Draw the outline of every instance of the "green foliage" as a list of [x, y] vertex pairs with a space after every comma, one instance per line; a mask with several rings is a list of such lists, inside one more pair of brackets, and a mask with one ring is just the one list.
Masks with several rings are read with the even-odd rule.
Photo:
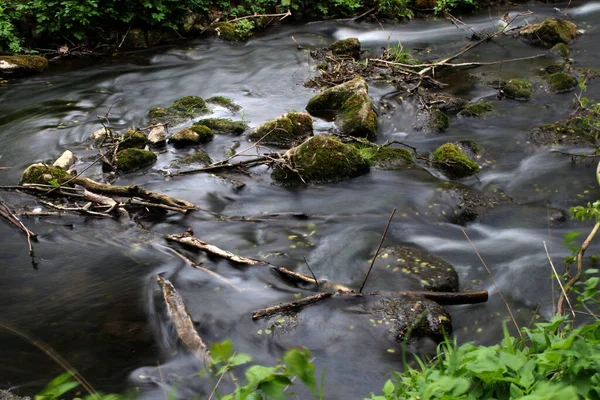
[[429, 363], [418, 360], [419, 368], [409, 367], [401, 374], [395, 374], [394, 379], [386, 382], [382, 390], [382, 395], [371, 395], [371, 400], [418, 399], [521, 399], [557, 399], [597, 398], [600, 393], [600, 321], [574, 329], [570, 328], [564, 317], [555, 317], [549, 322], [536, 324], [534, 329], [523, 328], [527, 341], [512, 337], [504, 326], [504, 338], [500, 344], [493, 346], [479, 346], [469, 343], [459, 346], [451, 341], [439, 345], [436, 357]]
[[445, 12], [449, 12], [455, 9], [460, 8], [475, 8], [477, 5], [476, 0], [437, 0], [434, 9], [435, 14], [439, 15], [443, 15]]
[[254, 23], [252, 22], [248, 19], [242, 19], [244, 20], [237, 21], [235, 24], [235, 32], [237, 36], [240, 40], [244, 40], [250, 37], [252, 33], [251, 32], [254, 28]]
[[[63, 396], [80, 385], [73, 377], [71, 373], [67, 372], [60, 375], [47, 384], [46, 387], [35, 396], [34, 395], [34, 400], [60, 400], [66, 397]], [[93, 394], [90, 394], [82, 398], [75, 398], [72, 400], [126, 400], [129, 398], [114, 394], [104, 395], [100, 393]]]
[[380, 0], [378, 6], [378, 12], [383, 16], [390, 18], [396, 19], [405, 18], [412, 19], [414, 15], [413, 11], [409, 8], [410, 0]]
[[11, 6], [6, 0], [0, 0], [0, 53], [10, 51], [8, 52], [16, 53], [20, 51], [22, 41], [17, 32], [14, 24], [20, 17], [20, 13], [16, 8]]

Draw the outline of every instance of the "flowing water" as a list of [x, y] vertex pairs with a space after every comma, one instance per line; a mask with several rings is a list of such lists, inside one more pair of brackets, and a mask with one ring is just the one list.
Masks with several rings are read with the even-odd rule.
[[[534, 77], [555, 59], [545, 58], [446, 73], [438, 78], [451, 85], [445, 90], [471, 100], [486, 98], [494, 102], [495, 113], [480, 119], [452, 118], [450, 128], [442, 134], [423, 134], [412, 129], [418, 103], [402, 101], [395, 89], [384, 82], [371, 82], [370, 93], [376, 104], [386, 104], [395, 111], [381, 114], [378, 143], [400, 139], [426, 154], [444, 142], [471, 139], [485, 147], [485, 166], [477, 176], [459, 183], [484, 195], [503, 192], [511, 199], [463, 228], [441, 212], [451, 205], [435, 202], [440, 189], [449, 185], [439, 172], [421, 168], [393, 171], [372, 170], [368, 175], [339, 183], [296, 188], [273, 186], [266, 166], [253, 169], [251, 175], [230, 176], [247, 184], [241, 189], [208, 173], [168, 178], [158, 171], [190, 150], [166, 149], [152, 169], [118, 177], [116, 184], [136, 184], [196, 203], [200, 208], [230, 216], [254, 215], [265, 212], [304, 212], [314, 216], [308, 219], [276, 218], [259, 223], [220, 221], [201, 211], [186, 215], [172, 214], [132, 224], [74, 216], [25, 218], [23, 222], [40, 236], [34, 247], [39, 265], [33, 269], [24, 236], [6, 223], [0, 223], [0, 322], [42, 339], [73, 365], [100, 391], [122, 391], [136, 387], [143, 398], [164, 398], [164, 391], [177, 390], [181, 399], [209, 393], [215, 383], [197, 377], [199, 365], [180, 349], [166, 315], [155, 277], [159, 273], [169, 278], [184, 298], [202, 337], [210, 343], [231, 338], [237, 351], [251, 354], [257, 363], [274, 364], [288, 347], [303, 345], [312, 351], [318, 375], [325, 371], [325, 398], [361, 398], [382, 385], [403, 364], [399, 346], [377, 334], [353, 304], [325, 303], [304, 309], [299, 326], [288, 335], [267, 335], [268, 323], [251, 321], [252, 311], [312, 293], [282, 281], [267, 270], [236, 268], [225, 262], [192, 253], [185, 253], [249, 291], [239, 293], [203, 272], [192, 268], [168, 250], [160, 234], [182, 232], [191, 227], [200, 239], [247, 257], [268, 257], [268, 261], [308, 274], [304, 257], [318, 277], [359, 288], [393, 207], [398, 209], [385, 241], [419, 246], [453, 264], [460, 276], [462, 290], [488, 289], [491, 297], [486, 304], [449, 307], [457, 340], [492, 343], [499, 338], [507, 311], [489, 277], [461, 229], [465, 230], [494, 274], [498, 286], [523, 326], [553, 313], [551, 270], [543, 246], [545, 240], [556, 265], [570, 252], [562, 243], [565, 232], [586, 230], [587, 225], [571, 222], [549, 222], [550, 213], [598, 198], [593, 166], [527, 143], [530, 128], [568, 116], [575, 93], [552, 95], [538, 90], [530, 103], [495, 99], [495, 90], [471, 78], [473, 71], [504, 77]], [[393, 25], [333, 22], [274, 27], [245, 44], [231, 44], [217, 40], [203, 40], [71, 68], [63, 65], [41, 75], [0, 85], [0, 165], [12, 168], [0, 172], [0, 185], [17, 184], [22, 170], [32, 162], [53, 160], [68, 148], [85, 154], [85, 140], [99, 126], [99, 117], [107, 114], [113, 128], [146, 125], [149, 107], [169, 104], [183, 95], [229, 96], [244, 108], [240, 114], [217, 108], [215, 116], [246, 120], [254, 127], [287, 111], [302, 110], [314, 92], [301, 84], [316, 73], [307, 49], [326, 46], [336, 39], [355, 36], [374, 54], [399, 41], [423, 59], [452, 54], [463, 46], [470, 32], [441, 19]], [[0, 329], [0, 388], [15, 388], [21, 393], [32, 394], [62, 370], [26, 340]], [[600, 67], [598, 51], [600, 3], [574, 5], [571, 18], [586, 32], [572, 45], [577, 67]], [[529, 56], [541, 51], [513, 38], [500, 38], [480, 46], [466, 55], [467, 60], [495, 60]], [[527, 11], [524, 6], [484, 12], [464, 20], [475, 29], [493, 29], [503, 12]], [[222, 159], [236, 137], [219, 136], [204, 148], [214, 160]], [[394, 282], [375, 272], [366, 289], [415, 289], [404, 281]], [[2, 192], [1, 198], [10, 204], [38, 208], [33, 198]], [[533, 9], [540, 20], [566, 4], [534, 5]], [[600, 101], [598, 84], [591, 81], [586, 97]], [[326, 132], [332, 124], [315, 119], [316, 134]], [[101, 171], [91, 168], [90, 176], [100, 178]], [[297, 50], [291, 36], [307, 50]]]

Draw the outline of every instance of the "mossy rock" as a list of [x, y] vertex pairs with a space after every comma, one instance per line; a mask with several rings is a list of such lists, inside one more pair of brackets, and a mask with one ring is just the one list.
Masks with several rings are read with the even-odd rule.
[[466, 139], [468, 140], [464, 140], [456, 142], [455, 143], [466, 156], [471, 160], [475, 162], [482, 157], [484, 150], [481, 146], [474, 141]]
[[26, 55], [2, 56], [0, 54], [0, 76], [22, 76], [44, 71], [48, 67], [48, 62], [46, 58], [40, 56]]
[[195, 123], [195, 125], [203, 125], [209, 128], [216, 134], [225, 134], [240, 135], [244, 133], [249, 127], [245, 122], [241, 121], [234, 121], [230, 119], [220, 118], [205, 118], [207, 119], [202, 119]]
[[116, 156], [115, 163], [119, 170], [125, 172], [131, 172], [148, 166], [156, 162], [157, 156], [152, 151], [133, 148], [118, 151]]
[[467, 117], [477, 117], [489, 113], [493, 111], [493, 106], [491, 102], [483, 101], [478, 102], [469, 104], [457, 115]]
[[551, 91], [555, 93], [562, 93], [570, 91], [574, 89], [578, 86], [578, 82], [576, 78], [568, 73], [562, 72], [556, 72], [542, 77], [547, 82], [550, 87]]
[[520, 35], [533, 43], [551, 47], [559, 43], [568, 43], [577, 37], [578, 33], [577, 27], [573, 22], [562, 19], [553, 18], [549, 18], [540, 23], [524, 27], [520, 32]]
[[336, 123], [342, 134], [374, 140], [377, 136], [377, 115], [373, 109], [374, 105], [368, 94], [368, 86], [366, 81], [361, 76], [331, 88], [326, 89], [311, 98], [306, 106], [306, 110], [311, 114], [320, 117], [329, 117], [334, 116]]
[[427, 93], [424, 95], [426, 104], [433, 104], [437, 108], [443, 112], [449, 114], [457, 114], [462, 110], [469, 104], [468, 100], [449, 94], [445, 93]]
[[247, 29], [241, 29], [241, 26], [237, 23], [224, 22], [220, 22], [211, 26], [208, 31], [212, 33], [216, 36], [223, 39], [231, 42], [242, 41], [247, 39], [251, 36], [251, 32]]
[[240, 111], [242, 108], [229, 98], [224, 96], [213, 96], [207, 99], [206, 98], [206, 103], [216, 104], [220, 106], [228, 109], [233, 112]]
[[123, 135], [122, 140], [119, 144], [119, 150], [130, 148], [136, 148], [143, 149], [146, 145], [148, 140], [146, 136], [141, 132], [130, 129]]
[[202, 125], [192, 125], [191, 127], [182, 129], [176, 132], [169, 138], [169, 142], [179, 146], [202, 144], [208, 143], [213, 140], [214, 134], [211, 129], [206, 126]]
[[148, 114], [151, 125], [164, 124], [176, 125], [191, 119], [210, 112], [205, 102], [201, 97], [195, 96], [186, 96], [176, 100], [170, 107], [164, 107], [156, 106], [150, 109]]
[[404, 148], [395, 148], [388, 146], [366, 145], [360, 143], [357, 147], [360, 153], [367, 162], [373, 167], [378, 169], [389, 170], [400, 169], [414, 165], [413, 154], [408, 150]]
[[258, 127], [251, 132], [248, 137], [252, 141], [257, 141], [261, 139], [261, 144], [285, 148], [289, 148], [301, 143], [309, 137], [313, 135], [313, 121], [309, 114], [303, 113], [290, 112], [267, 122]]
[[361, 48], [361, 44], [358, 38], [346, 38], [348, 39], [338, 40], [332, 43], [329, 47], [333, 55], [340, 57], [351, 57], [357, 60], [360, 59]]
[[554, 74], [559, 72], [563, 72], [565, 69], [565, 65], [563, 64], [552, 64], [544, 68], [544, 72], [545, 72], [548, 74]]
[[127, 48], [134, 49], [139, 49], [148, 47], [148, 45], [145, 32], [140, 29], [134, 28], [129, 31], [124, 39], [123, 45]]
[[41, 163], [37, 163], [26, 168], [21, 177], [20, 181], [20, 185], [27, 184], [35, 184], [56, 185], [63, 184], [72, 178], [72, 175], [66, 171], [58, 167], [51, 166]]
[[434, 166], [442, 171], [451, 178], [463, 178], [474, 174], [478, 172], [480, 168], [478, 164], [468, 158], [461, 148], [461, 147], [454, 143], [446, 143], [435, 150], [432, 156], [432, 161]]
[[564, 43], [559, 43], [555, 45], [550, 49], [550, 52], [559, 56], [566, 60], [568, 60], [570, 55], [570, 51], [568, 45]]
[[502, 83], [502, 90], [506, 96], [511, 99], [519, 100], [523, 101], [527, 101], [531, 99], [533, 95], [532, 83], [527, 79], [513, 79]]
[[385, 331], [384, 335], [399, 344], [404, 345], [408, 342], [412, 342], [426, 337], [432, 339], [436, 342], [440, 342], [451, 335], [452, 329], [451, 317], [444, 307], [435, 302], [422, 298], [390, 298], [380, 299], [364, 311], [372, 315], [371, 322], [374, 328]]
[[179, 169], [184, 166], [191, 165], [195, 165], [206, 166], [212, 164], [212, 160], [208, 154], [200, 150], [195, 153], [174, 161], [170, 165], [171, 168]]
[[407, 279], [410, 279], [421, 288], [429, 291], [452, 292], [457, 292], [459, 288], [458, 276], [453, 266], [440, 258], [431, 254], [424, 250], [400, 245], [394, 245], [381, 250], [374, 264], [374, 270], [380, 271], [378, 281], [386, 281], [386, 289], [390, 290], [399, 289], [393, 287], [395, 280], [396, 284], [403, 282]]
[[596, 146], [598, 143], [596, 132], [595, 125], [600, 123], [600, 115], [596, 114], [593, 110], [589, 110], [577, 114], [564, 120], [551, 124], [545, 124], [534, 128], [530, 134], [530, 138], [533, 143], [539, 145], [591, 145]]
[[365, 174], [369, 171], [369, 164], [355, 147], [343, 143], [333, 136], [319, 135], [310, 138], [300, 145], [287, 151], [284, 156], [285, 161], [294, 169], [292, 170], [284, 166], [277, 166], [272, 173], [272, 178], [277, 182], [284, 185], [296, 185], [304, 183], [318, 183], [335, 182]]
[[437, 108], [433, 107], [420, 113], [417, 117], [417, 122], [415, 128], [420, 131], [439, 133], [447, 129], [449, 125], [449, 118], [444, 112]]

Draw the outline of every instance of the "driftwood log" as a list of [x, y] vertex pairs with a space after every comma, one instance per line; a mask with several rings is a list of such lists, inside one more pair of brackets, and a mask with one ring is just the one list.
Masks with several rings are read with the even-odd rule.
[[157, 274], [157, 281], [161, 289], [165, 302], [167, 306], [168, 314], [174, 325], [178, 336], [181, 341], [191, 354], [208, 365], [212, 364], [212, 358], [209, 349], [197, 332], [192, 319], [182, 298], [169, 280]]

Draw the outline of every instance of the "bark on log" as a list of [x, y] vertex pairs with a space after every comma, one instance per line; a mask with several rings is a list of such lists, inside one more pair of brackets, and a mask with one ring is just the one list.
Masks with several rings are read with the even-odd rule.
[[281, 304], [255, 311], [252, 316], [253, 320], [269, 317], [278, 314], [298, 311], [308, 305], [330, 298], [360, 298], [368, 296], [401, 297], [411, 299], [425, 298], [436, 302], [441, 305], [477, 304], [488, 301], [488, 293], [486, 289], [481, 291], [466, 292], [462, 293], [452, 292], [410, 291], [404, 292], [382, 292], [358, 293], [347, 293], [339, 292], [337, 293], [325, 292], [303, 298], [303, 299]]
[[212, 363], [212, 358], [208, 348], [195, 329], [192, 319], [182, 298], [169, 280], [157, 274], [157, 280], [163, 294], [163, 297], [167, 306], [169, 316], [174, 324], [179, 338], [185, 346], [194, 356], [208, 365]]

